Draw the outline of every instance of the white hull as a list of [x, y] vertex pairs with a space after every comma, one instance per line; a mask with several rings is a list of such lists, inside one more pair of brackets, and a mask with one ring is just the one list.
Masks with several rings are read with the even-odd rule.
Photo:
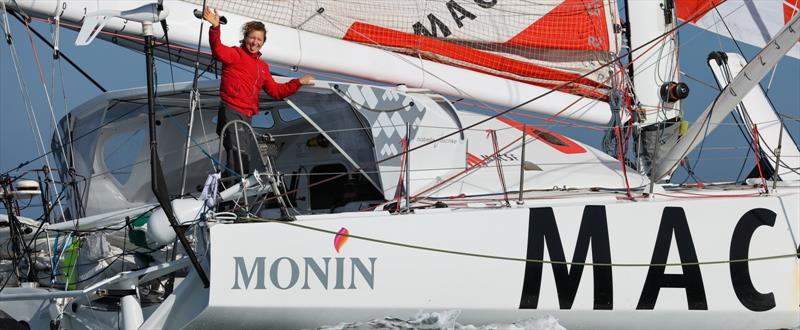
[[[731, 329], [796, 327], [800, 322], [800, 261], [794, 256], [744, 263], [725, 263], [667, 268], [663, 276], [652, 263], [699, 263], [796, 254], [800, 219], [800, 189], [785, 186], [778, 195], [761, 197], [720, 197], [692, 199], [661, 197], [654, 201], [620, 202], [613, 196], [596, 197], [589, 200], [572, 198], [527, 202], [525, 207], [496, 209], [444, 209], [420, 210], [410, 215], [389, 215], [382, 212], [300, 217], [297, 222], [219, 225], [211, 226], [211, 287], [206, 302], [184, 300], [199, 314], [180, 316], [180, 322], [192, 319], [189, 328], [243, 327], [305, 328], [386, 317], [410, 318], [420, 311], [461, 310], [461, 324], [484, 324], [553, 315], [567, 328], [651, 329], [662, 328]], [[604, 263], [602, 255], [607, 253], [614, 266], [608, 279], [596, 267], [584, 267], [582, 277], [574, 265], [569, 267], [570, 276], [580, 276], [576, 291], [570, 295], [566, 273], [560, 273], [561, 289], [555, 284], [552, 265], [541, 266], [541, 280], [536, 275], [537, 263], [526, 263], [517, 259], [537, 259], [536, 233], [547, 232], [547, 223], [556, 223], [561, 246], [545, 233], [543, 260], [559, 260], [552, 254], [562, 248], [567, 261], [579, 262], [573, 254], [587, 255], [586, 262]], [[351, 235], [414, 246], [483, 256], [469, 256], [382, 243], [351, 237], [336, 253], [333, 234], [346, 227]], [[576, 250], [580, 227], [597, 224], [591, 243]], [[715, 195], [737, 195], [753, 191], [700, 190], [690, 194]], [[180, 325], [156, 316], [143, 325], [169, 328]], [[202, 291], [197, 281], [187, 281], [185, 291]], [[548, 209], [553, 211], [555, 222], [547, 222]], [[655, 256], [660, 251], [668, 255], [664, 261]], [[533, 287], [541, 286], [537, 301]], [[762, 216], [761, 220], [744, 215], [748, 213]], [[604, 209], [608, 232], [602, 224]], [[501, 260], [487, 256], [511, 258], [517, 260]], [[609, 246], [602, 243], [607, 232]], [[689, 196], [676, 191], [671, 196]], [[308, 228], [327, 230], [330, 234]]]
[[[119, 104], [111, 100], [143, 99], [143, 90], [112, 91], [73, 110], [79, 129], [108, 123], [108, 113], [126, 111], [126, 117], [82, 139], [75, 169], [90, 176], [83, 212], [89, 217], [43, 228], [60, 234], [75, 229], [117, 232], [98, 238], [86, 250], [106, 260], [112, 247], [121, 252], [96, 274], [73, 265], [73, 291], [64, 264], [56, 265], [48, 253], [42, 269], [60, 289], [15, 288], [0, 294], [0, 309], [37, 328], [58, 317], [63, 328], [110, 328], [122, 322], [130, 328], [307, 328], [388, 317], [411, 318], [420, 311], [461, 310], [459, 322], [473, 324], [501, 323], [553, 314], [565, 328], [609, 329], [688, 328], [711, 329], [788, 328], [800, 326], [800, 187], [794, 181], [762, 194], [762, 188], [730, 184], [701, 188], [655, 185], [655, 194], [643, 196], [648, 179], [600, 151], [536, 127], [526, 133], [513, 122], [457, 112], [448, 101], [424, 91], [318, 81], [286, 101], [264, 100], [274, 125], [262, 128], [280, 141], [274, 164], [282, 173], [296, 178], [291, 201], [301, 212], [333, 214], [301, 215], [290, 223], [250, 219], [249, 223], [222, 223], [238, 216], [222, 211], [192, 223], [193, 247], [211, 281], [206, 289], [186, 257], [170, 262], [172, 237], [153, 243], [159, 228], [170, 230], [151, 209], [149, 155], [144, 134], [144, 108], [132, 102]], [[511, 106], [547, 91], [540, 88], [392, 54], [270, 24], [270, 48], [263, 59], [409, 85]], [[188, 83], [158, 90], [170, 112], [155, 115], [168, 125], [157, 127], [168, 187], [182, 186], [178, 175], [186, 139], [182, 130]], [[129, 9], [145, 1], [102, 2], [92, 1], [29, 1], [22, 6], [40, 15], [61, 15], [65, 21], [79, 22], [95, 9]], [[605, 106], [555, 91], [527, 109], [553, 115], [576, 99], [578, 105], [562, 116], [603, 124], [611, 117]], [[214, 132], [189, 131], [199, 141], [189, 155], [188, 182], [195, 187], [212, 169], [206, 156], [220, 151]], [[199, 22], [190, 12], [197, 7], [180, 1], [166, 1], [174, 42], [194, 43]], [[217, 205], [215, 210], [252, 212], [264, 216], [280, 213], [274, 206], [245, 199], [240, 208]], [[132, 166], [121, 172], [103, 152], [124, 147], [130, 152]], [[106, 28], [125, 35], [139, 34], [140, 24], [112, 18]], [[230, 44], [238, 40], [235, 27], [249, 18], [231, 15], [222, 39]], [[322, 147], [316, 133], [342, 133], [328, 139], [336, 148]], [[417, 148], [402, 167], [399, 153], [407, 146]], [[305, 121], [283, 118], [280, 110], [301, 112]], [[216, 81], [200, 84], [201, 92], [215, 95]], [[180, 280], [170, 295], [166, 277], [174, 273]], [[459, 90], [432, 77], [431, 73], [462, 84]], [[220, 100], [209, 97], [204, 111], [214, 111]], [[318, 178], [338, 175], [343, 178], [326, 186]], [[413, 205], [396, 206], [391, 203], [409, 195]], [[209, 128], [215, 122], [201, 111], [199, 121]], [[63, 240], [54, 245], [63, 256], [69, 247]], [[149, 255], [151, 261], [134, 260], [133, 251]], [[372, 167], [362, 183], [363, 163]], [[33, 312], [31, 301], [48, 303]], [[328, 54], [348, 54], [346, 61]], [[525, 194], [515, 204], [517, 189]], [[27, 300], [15, 305], [8, 300]]]

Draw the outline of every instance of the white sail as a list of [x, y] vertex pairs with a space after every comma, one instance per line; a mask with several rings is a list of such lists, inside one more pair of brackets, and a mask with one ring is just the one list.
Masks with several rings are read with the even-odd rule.
[[[771, 39], [800, 9], [800, 0], [719, 0], [715, 1], [701, 0], [675, 0], [679, 18], [683, 20], [688, 20], [697, 26], [704, 29], [760, 48], [765, 46]], [[796, 58], [800, 59], [800, 46], [795, 45], [787, 55]]]

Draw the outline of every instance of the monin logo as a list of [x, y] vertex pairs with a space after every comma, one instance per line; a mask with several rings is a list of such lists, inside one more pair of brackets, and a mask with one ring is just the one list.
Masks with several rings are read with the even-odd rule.
[[[370, 289], [374, 289], [375, 279], [375, 267], [376, 257], [365, 258], [368, 262], [357, 257], [325, 257], [319, 258], [303, 257], [301, 262], [289, 257], [280, 257], [271, 262], [265, 257], [256, 257], [252, 260], [247, 260], [243, 257], [233, 257], [235, 270], [234, 282], [231, 288], [233, 290], [243, 290], [251, 289], [260, 290], [267, 289], [267, 278], [272, 287], [282, 290], [288, 290], [300, 285], [300, 290], [308, 290], [313, 288], [334, 289], [343, 289], [354, 290], [366, 284]], [[346, 228], [342, 228], [334, 239], [334, 246], [338, 254], [350, 235]], [[349, 276], [349, 283], [345, 283]]]

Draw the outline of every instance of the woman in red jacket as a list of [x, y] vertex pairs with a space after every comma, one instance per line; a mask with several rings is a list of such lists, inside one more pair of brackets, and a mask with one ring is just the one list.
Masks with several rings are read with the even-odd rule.
[[[220, 89], [220, 95], [223, 104], [218, 113], [217, 126], [217, 133], [223, 140], [223, 146], [226, 152], [226, 166], [241, 174], [250, 173], [250, 161], [247, 153], [250, 148], [251, 138], [249, 132], [239, 125], [238, 131], [239, 138], [238, 145], [241, 149], [237, 149], [237, 143], [236, 138], [232, 131], [234, 125], [230, 125], [223, 136], [221, 131], [226, 123], [235, 120], [241, 120], [251, 124], [251, 118], [259, 112], [259, 90], [262, 89], [274, 99], [280, 100], [293, 94], [303, 85], [309, 85], [314, 84], [314, 78], [307, 75], [282, 84], [275, 82], [266, 63], [260, 60], [261, 54], [260, 50], [264, 43], [266, 35], [266, 29], [263, 23], [255, 21], [245, 23], [242, 28], [243, 36], [240, 46], [231, 47], [223, 45], [220, 40], [220, 27], [219, 16], [216, 11], [206, 7], [204, 11], [203, 18], [212, 24], [209, 30], [209, 41], [214, 58], [222, 63], [222, 79]], [[238, 155], [241, 151], [242, 165], [240, 169]]]

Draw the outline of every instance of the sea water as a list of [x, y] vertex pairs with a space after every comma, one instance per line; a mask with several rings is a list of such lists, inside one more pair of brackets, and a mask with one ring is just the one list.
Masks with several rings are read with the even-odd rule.
[[415, 329], [426, 330], [444, 329], [453, 330], [498, 330], [502, 329], [515, 330], [567, 330], [559, 324], [557, 319], [549, 315], [541, 318], [532, 318], [518, 321], [511, 323], [499, 323], [480, 325], [462, 325], [456, 321], [460, 313], [459, 309], [440, 312], [420, 312], [414, 318], [408, 319], [402, 319], [390, 317], [361, 322], [341, 323], [337, 325], [324, 326], [317, 329], [322, 330], [367, 330], [376, 329], [409, 330]]

